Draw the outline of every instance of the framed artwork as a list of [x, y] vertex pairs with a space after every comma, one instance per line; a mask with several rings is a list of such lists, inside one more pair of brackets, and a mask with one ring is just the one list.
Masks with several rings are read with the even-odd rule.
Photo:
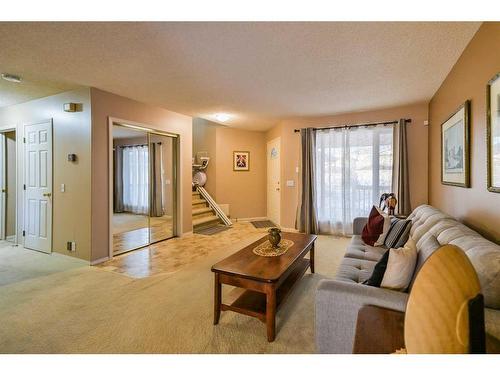
[[250, 153], [249, 151], [233, 151], [233, 171], [249, 171]]
[[441, 126], [441, 174], [442, 184], [470, 188], [470, 148], [469, 144], [470, 138], [470, 101], [468, 100], [457, 109]]
[[487, 183], [489, 191], [500, 193], [500, 72], [488, 82], [486, 99], [487, 105]]

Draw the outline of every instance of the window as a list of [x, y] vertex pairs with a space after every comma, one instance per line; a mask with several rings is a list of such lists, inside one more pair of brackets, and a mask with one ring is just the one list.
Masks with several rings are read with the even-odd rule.
[[378, 203], [381, 193], [390, 192], [392, 183], [393, 141], [393, 126], [377, 126], [375, 127], [365, 127], [318, 130], [316, 134], [316, 192], [319, 224], [321, 233], [352, 234], [352, 222], [355, 217], [367, 216], [372, 206]]

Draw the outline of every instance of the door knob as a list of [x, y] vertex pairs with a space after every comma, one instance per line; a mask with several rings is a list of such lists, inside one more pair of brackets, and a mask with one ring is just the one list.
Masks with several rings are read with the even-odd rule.
[[280, 191], [280, 188], [276, 188], [276, 191]]
[[2, 193], [6, 193], [7, 191], [7, 189], [2, 189], [1, 191]]
[[51, 193], [43, 193], [43, 196], [46, 197], [50, 197], [51, 195]]

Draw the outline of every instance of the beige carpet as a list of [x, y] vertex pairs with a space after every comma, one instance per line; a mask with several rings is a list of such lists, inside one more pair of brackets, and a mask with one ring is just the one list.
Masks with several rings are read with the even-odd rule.
[[[54, 255], [49, 256], [10, 246], [0, 247], [0, 320], [0, 353], [309, 353], [314, 352], [314, 293], [319, 280], [333, 275], [344, 253], [348, 240], [322, 236], [318, 240], [316, 250], [316, 275], [307, 273], [278, 313], [276, 342], [270, 343], [266, 341], [265, 325], [256, 319], [229, 312], [223, 312], [218, 326], [213, 326], [213, 276], [209, 269], [211, 265], [261, 236], [257, 234], [226, 248], [217, 249], [175, 274], [135, 279], [99, 268], [86, 266], [75, 260]], [[231, 289], [226, 286], [224, 294]]]

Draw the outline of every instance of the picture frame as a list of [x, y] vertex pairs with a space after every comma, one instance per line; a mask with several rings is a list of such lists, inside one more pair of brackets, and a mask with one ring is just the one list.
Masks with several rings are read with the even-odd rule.
[[450, 115], [447, 120], [441, 124], [441, 184], [467, 188], [470, 188], [470, 100], [467, 100]]
[[486, 102], [486, 108], [487, 138], [487, 189], [491, 192], [500, 193], [500, 71], [487, 83]]
[[233, 151], [233, 171], [249, 171], [250, 169], [250, 152], [248, 151]]

